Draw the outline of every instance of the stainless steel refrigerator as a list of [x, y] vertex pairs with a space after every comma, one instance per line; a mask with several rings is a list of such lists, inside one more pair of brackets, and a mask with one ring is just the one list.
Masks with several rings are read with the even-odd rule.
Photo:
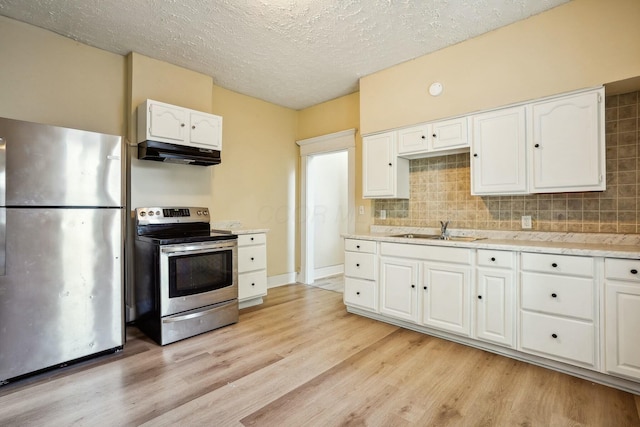
[[122, 145], [120, 136], [115, 136], [0, 118], [0, 384], [20, 376], [103, 352], [117, 350], [124, 344], [123, 292], [123, 250]]

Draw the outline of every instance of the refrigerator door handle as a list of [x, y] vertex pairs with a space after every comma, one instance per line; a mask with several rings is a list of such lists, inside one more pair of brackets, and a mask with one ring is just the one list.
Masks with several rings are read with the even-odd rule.
[[6, 275], [6, 206], [6, 142], [4, 138], [0, 136], [0, 276]]
[[0, 207], [6, 207], [6, 146], [6, 140], [0, 136]]

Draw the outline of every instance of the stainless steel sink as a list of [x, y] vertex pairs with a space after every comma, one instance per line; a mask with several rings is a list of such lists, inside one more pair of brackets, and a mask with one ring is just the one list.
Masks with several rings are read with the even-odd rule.
[[449, 236], [446, 238], [442, 238], [442, 236], [437, 234], [420, 234], [407, 233], [403, 234], [393, 235], [389, 237], [403, 238], [414, 239], [441, 240], [468, 242], [485, 239], [485, 237], [465, 236]]

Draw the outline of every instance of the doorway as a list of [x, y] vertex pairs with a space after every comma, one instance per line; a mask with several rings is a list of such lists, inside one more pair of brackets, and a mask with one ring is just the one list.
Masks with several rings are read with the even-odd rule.
[[350, 130], [299, 141], [301, 157], [301, 210], [301, 265], [298, 282], [312, 285], [315, 279], [341, 273], [344, 269], [344, 249], [341, 234], [355, 232], [355, 128]]

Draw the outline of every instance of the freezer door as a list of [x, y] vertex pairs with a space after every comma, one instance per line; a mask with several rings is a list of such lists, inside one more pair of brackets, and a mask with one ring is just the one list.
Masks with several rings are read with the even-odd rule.
[[0, 381], [121, 346], [124, 342], [122, 248], [122, 209], [39, 209], [3, 208], [6, 219], [6, 274], [0, 276]]
[[3, 206], [123, 206], [121, 182], [122, 145], [120, 136], [115, 136], [8, 119], [0, 118], [0, 200], [4, 199]]

